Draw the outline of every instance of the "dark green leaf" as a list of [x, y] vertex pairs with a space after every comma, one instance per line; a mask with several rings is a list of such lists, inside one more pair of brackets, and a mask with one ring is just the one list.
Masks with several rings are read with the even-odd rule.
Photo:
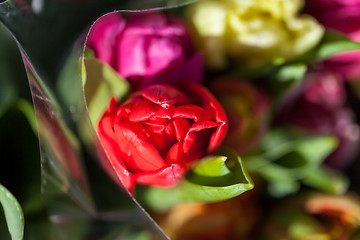
[[164, 210], [178, 203], [185, 202], [213, 202], [228, 199], [239, 195], [249, 190], [253, 189], [254, 185], [249, 175], [243, 166], [240, 157], [231, 153], [227, 152], [226, 156], [209, 156], [202, 159], [199, 162], [189, 173], [186, 178], [178, 185], [172, 188], [167, 189], [150, 187], [143, 191], [139, 191], [139, 199], [143, 200], [146, 205], [153, 209], [160, 210]]
[[269, 85], [274, 95], [279, 98], [291, 88], [301, 81], [304, 77], [306, 73], [307, 69], [307, 68], [306, 64], [302, 63], [294, 63], [296, 64], [291, 64], [282, 66], [282, 67], [277, 69], [270, 79]]
[[15, 198], [4, 186], [0, 185], [0, 202], [4, 210], [6, 221], [7, 221], [8, 229], [10, 233], [12, 240], [22, 240], [23, 238], [24, 222], [24, 218], [22, 210], [20, 205]]

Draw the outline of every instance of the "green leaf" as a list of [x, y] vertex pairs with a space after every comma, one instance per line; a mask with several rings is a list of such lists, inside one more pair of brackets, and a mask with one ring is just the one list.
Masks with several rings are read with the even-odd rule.
[[138, 199], [143, 202], [149, 207], [159, 211], [163, 211], [176, 204], [184, 202], [213, 202], [228, 199], [239, 195], [254, 188], [253, 182], [245, 168], [243, 167], [241, 159], [233, 153], [228, 152], [222, 156], [209, 156], [201, 159], [195, 167], [191, 170], [183, 181], [179, 185], [168, 189], [151, 187], [137, 191]]
[[297, 63], [293, 64], [285, 65], [277, 69], [269, 80], [270, 80], [269, 84], [267, 85], [273, 90], [271, 90], [274, 95], [278, 98], [280, 97], [287, 92], [291, 88], [301, 81], [304, 77], [306, 73], [307, 69], [307, 68], [306, 64], [302, 63]]
[[91, 119], [93, 124], [96, 125], [98, 121], [106, 109], [112, 97], [119, 99], [123, 98], [129, 91], [129, 86], [128, 82], [121, 78], [119, 74], [113, 69], [108, 65], [101, 62], [96, 59], [92, 58], [85, 58], [84, 62], [86, 71], [85, 94], [88, 110]]
[[[249, 171], [255, 172], [269, 182], [269, 191], [274, 196], [283, 196], [295, 192], [299, 189], [299, 185], [302, 180], [309, 177], [320, 165], [325, 158], [333, 151], [337, 144], [336, 138], [329, 136], [310, 136], [292, 132], [288, 130], [280, 129], [275, 129], [268, 133], [265, 137], [261, 145], [261, 152], [244, 158], [245, 165]], [[320, 184], [314, 184], [314, 186], [320, 187]]]
[[0, 184], [0, 202], [4, 210], [6, 220], [8, 225], [8, 229], [10, 233], [12, 240], [19, 240], [23, 239], [24, 223], [24, 219], [22, 210], [20, 206], [20, 205], [15, 198], [5, 187]]
[[288, 221], [287, 231], [289, 235], [292, 239], [306, 239], [307, 236], [315, 236], [319, 238], [315, 238], [320, 240], [323, 239], [327, 239], [323, 229], [321, 225], [312, 217], [305, 214], [301, 212], [297, 212], [290, 214], [291, 218], [287, 219]]
[[303, 183], [307, 185], [326, 192], [333, 194], [344, 194], [349, 186], [349, 182], [347, 178], [338, 172], [329, 168], [324, 167], [326, 166], [321, 166], [318, 168], [316, 168], [312, 170], [309, 174], [303, 181]]
[[343, 52], [360, 49], [360, 43], [352, 41], [346, 36], [337, 32], [327, 31], [324, 36], [322, 41], [320, 45], [316, 51], [316, 57], [318, 60], [322, 60], [327, 58], [338, 53]]
[[320, 43], [314, 48], [305, 54], [295, 59], [291, 62], [295, 63], [299, 63], [306, 62], [307, 63], [315, 61], [321, 61], [334, 55], [343, 52], [360, 49], [360, 43], [351, 40], [345, 35], [335, 31], [327, 30], [324, 35]]
[[273, 196], [279, 198], [296, 192], [300, 189], [300, 185], [298, 182], [294, 181], [279, 181], [277, 182], [271, 182], [268, 187], [269, 193]]
[[307, 69], [306, 65], [301, 63], [297, 63], [295, 64], [287, 65], [279, 69], [279, 70], [276, 75], [277, 80], [281, 82], [295, 82], [300, 80], [303, 79]]

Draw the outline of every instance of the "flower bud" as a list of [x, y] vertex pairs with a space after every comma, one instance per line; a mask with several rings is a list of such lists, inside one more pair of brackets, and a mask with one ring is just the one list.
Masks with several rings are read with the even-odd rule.
[[227, 121], [225, 113], [221, 106], [216, 100], [206, 89], [199, 85], [190, 83], [185, 87], [176, 87], [164, 84], [153, 85], [135, 93], [125, 102], [119, 106], [114, 98], [98, 124], [98, 132], [101, 143], [111, 164], [125, 187], [132, 192], [135, 182], [162, 187], [170, 187], [180, 181], [187, 168], [202, 157], [213, 152], [221, 144], [227, 129]]
[[282, 123], [302, 129], [311, 134], [320, 135], [333, 135], [338, 138], [339, 144], [337, 148], [325, 161], [329, 165], [336, 168], [344, 168], [349, 165], [357, 151], [357, 145], [360, 139], [359, 132], [359, 127], [355, 122], [355, 117], [353, 112], [346, 104], [346, 94], [341, 77], [325, 69], [321, 69], [307, 74], [303, 85], [291, 96], [284, 100], [285, 104], [280, 112], [280, 118]]
[[104, 16], [98, 20], [93, 27], [89, 35], [87, 45], [94, 50], [96, 57], [110, 65], [120, 73], [120, 75], [129, 81], [135, 89], [142, 88], [153, 84], [174, 82], [175, 81], [184, 81], [201, 82], [203, 70], [202, 63], [202, 56], [194, 50], [191, 39], [186, 26], [180, 19], [159, 13], [137, 14], [130, 15], [126, 19], [115, 13]]
[[255, 148], [258, 144], [267, 128], [267, 124], [270, 101], [269, 97], [265, 93], [265, 92], [247, 82], [227, 77], [219, 78], [212, 82], [209, 87], [224, 108], [228, 118], [229, 124], [229, 131], [224, 141], [224, 145], [232, 148], [240, 154], [246, 153]]

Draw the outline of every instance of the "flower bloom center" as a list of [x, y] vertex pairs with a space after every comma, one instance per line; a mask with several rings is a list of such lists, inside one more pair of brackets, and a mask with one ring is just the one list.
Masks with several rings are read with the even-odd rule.
[[[114, 121], [113, 130], [120, 143], [120, 151], [121, 157], [131, 172], [146, 171], [153, 171], [168, 166], [179, 161], [190, 161], [200, 157], [206, 153], [210, 138], [216, 131], [220, 124], [215, 121], [214, 117], [214, 113], [211, 108], [205, 109], [192, 103], [185, 95], [175, 89], [178, 102], [168, 99], [164, 99], [160, 102], [142, 95], [137, 96], [119, 107], [116, 112], [116, 117]], [[148, 160], [143, 158], [147, 155]], [[145, 156], [144, 151], [148, 153]]]

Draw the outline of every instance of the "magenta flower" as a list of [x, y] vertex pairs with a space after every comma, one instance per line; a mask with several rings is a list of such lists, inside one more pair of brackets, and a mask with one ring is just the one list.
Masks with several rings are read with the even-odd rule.
[[94, 50], [97, 58], [110, 65], [119, 72], [121, 76], [125, 78], [131, 83], [134, 88], [142, 88], [152, 84], [165, 83], [188, 80], [194, 82], [201, 82], [203, 70], [201, 54], [195, 51], [187, 28], [183, 22], [179, 19], [158, 13], [152, 13], [150, 14], [140, 14], [130, 15], [126, 20], [117, 14], [110, 14], [102, 18], [96, 22], [89, 35], [87, 45]]
[[315, 17], [322, 24], [327, 27], [332, 29], [337, 30], [346, 34], [351, 38], [355, 40], [360, 40], [360, 2], [359, 0], [306, 0], [306, 11]]
[[339, 144], [337, 148], [325, 161], [330, 166], [341, 169], [347, 167], [356, 153], [359, 142], [359, 127], [355, 122], [354, 114], [350, 108], [346, 106], [346, 94], [341, 77], [323, 69], [324, 70], [313, 71], [308, 74], [302, 86], [291, 96], [287, 99], [285, 105], [280, 113], [281, 122], [304, 130], [311, 134], [318, 135], [333, 135], [338, 138]]
[[[326, 27], [341, 32], [345, 34], [354, 41], [360, 42], [360, 0], [307, 0], [306, 5], [306, 11], [315, 17], [322, 24]], [[350, 52], [342, 53], [335, 56], [324, 62], [328, 67], [341, 74], [345, 80], [351, 80], [360, 78], [360, 51], [352, 51]]]

